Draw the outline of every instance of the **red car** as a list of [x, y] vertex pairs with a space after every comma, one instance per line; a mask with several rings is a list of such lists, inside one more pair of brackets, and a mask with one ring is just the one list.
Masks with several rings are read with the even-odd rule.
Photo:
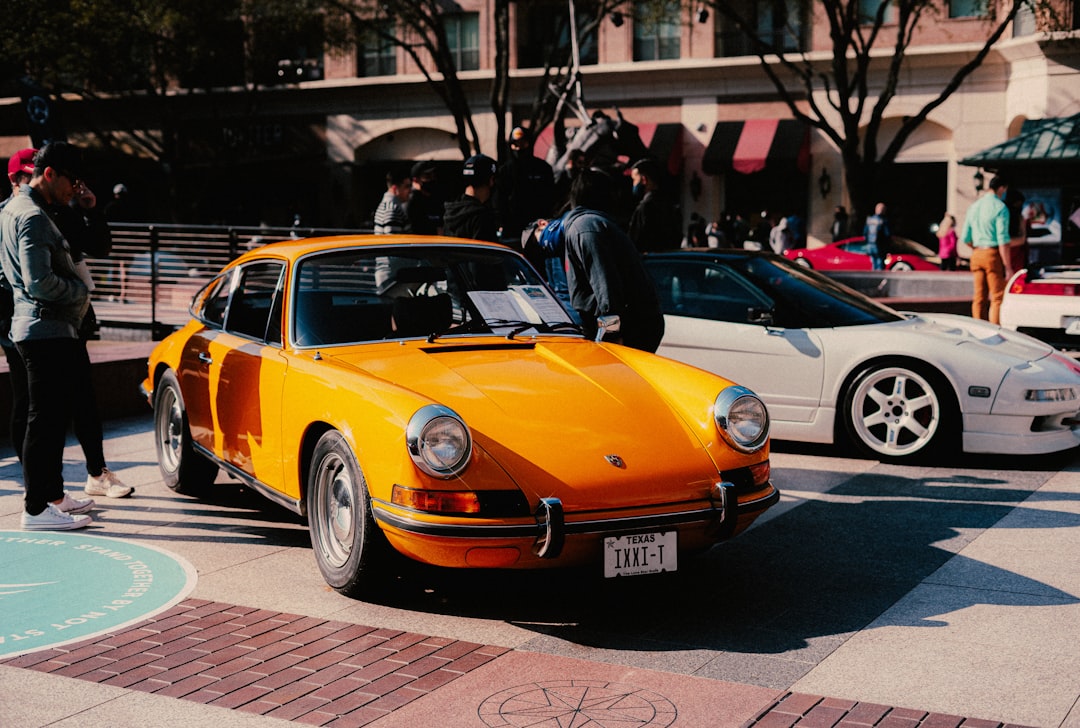
[[[803, 248], [784, 250], [784, 256], [807, 268], [821, 270], [873, 270], [871, 258], [864, 252], [865, 238], [861, 236], [840, 241], [817, 248], [809, 249]], [[892, 271], [933, 271], [940, 270], [940, 261], [935, 252], [925, 246], [907, 238], [893, 236], [884, 247], [884, 269]]]

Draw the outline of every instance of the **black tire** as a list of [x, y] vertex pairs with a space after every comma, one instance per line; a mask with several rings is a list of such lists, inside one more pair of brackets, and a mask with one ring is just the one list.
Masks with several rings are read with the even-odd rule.
[[320, 438], [315, 447], [307, 479], [307, 514], [311, 541], [317, 564], [327, 583], [340, 593], [350, 596], [359, 596], [382, 580], [392, 550], [374, 519], [365, 478], [348, 444], [338, 431], [329, 431]]
[[890, 271], [903, 272], [913, 271], [915, 269], [911, 263], [904, 261], [900, 261], [891, 266]]
[[182, 394], [175, 373], [170, 370], [163, 374], [154, 392], [154, 423], [155, 443], [159, 469], [167, 486], [178, 493], [196, 495], [211, 487], [218, 473], [218, 466], [194, 450]]
[[910, 362], [893, 360], [868, 365], [858, 373], [844, 395], [841, 414], [848, 437], [866, 455], [888, 460], [910, 460], [937, 456], [952, 451], [959, 446], [959, 409], [950, 385], [939, 373], [927, 367]]
[[813, 265], [807, 258], [803, 257], [797, 257], [793, 259], [795, 264], [807, 269], [813, 269]]

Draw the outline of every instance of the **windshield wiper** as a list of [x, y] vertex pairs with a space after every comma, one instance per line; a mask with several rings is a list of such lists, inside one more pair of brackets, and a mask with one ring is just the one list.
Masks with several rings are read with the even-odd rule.
[[524, 324], [516, 328], [507, 334], [506, 338], [512, 340], [518, 335], [532, 328], [536, 329], [540, 333], [553, 333], [564, 330], [569, 330], [584, 334], [583, 329], [575, 323], [568, 321], [561, 321], [559, 322], [550, 322], [532, 323]]

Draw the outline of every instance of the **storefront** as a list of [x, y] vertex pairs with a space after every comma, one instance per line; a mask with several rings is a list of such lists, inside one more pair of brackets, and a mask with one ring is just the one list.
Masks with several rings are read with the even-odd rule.
[[1080, 114], [1067, 117], [1024, 121], [1019, 134], [1011, 139], [962, 159], [960, 164], [979, 168], [975, 175], [977, 184], [983, 181], [988, 184], [990, 176], [997, 174], [1005, 176], [1010, 182], [1010, 190], [1021, 194], [1023, 198], [1015, 197], [1014, 211], [1026, 225], [1026, 234], [1028, 245], [1027, 260], [1029, 264], [1045, 264], [1076, 261], [1080, 256], [1080, 138]]

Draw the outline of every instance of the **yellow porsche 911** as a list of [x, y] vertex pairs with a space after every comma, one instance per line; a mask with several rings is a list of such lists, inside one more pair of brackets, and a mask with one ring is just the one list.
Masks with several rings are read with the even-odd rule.
[[[676, 570], [680, 554], [702, 551], [742, 531], [780, 497], [770, 481], [767, 410], [754, 393], [716, 375], [641, 351], [584, 337], [570, 314], [520, 254], [500, 245], [446, 238], [353, 236], [280, 242], [245, 253], [195, 295], [190, 322], [155, 347], [144, 388], [153, 409], [159, 467], [168, 486], [193, 495], [213, 485], [219, 469], [307, 518], [317, 563], [328, 584], [344, 593], [357, 593], [376, 583], [394, 550], [421, 562], [447, 567], [538, 568], [595, 564], [608, 578]], [[617, 328], [617, 317], [605, 317], [599, 337]]]

